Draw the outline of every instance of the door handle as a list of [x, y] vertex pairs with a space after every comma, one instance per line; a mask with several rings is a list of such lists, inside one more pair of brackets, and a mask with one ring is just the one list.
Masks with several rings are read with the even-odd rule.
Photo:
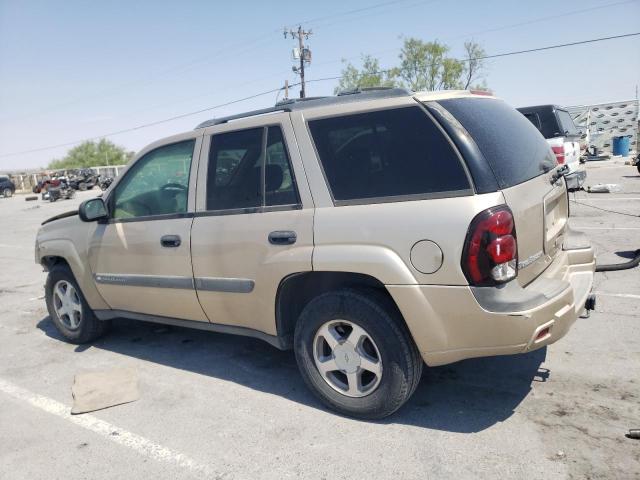
[[163, 235], [160, 240], [161, 246], [166, 247], [179, 247], [181, 244], [181, 239], [179, 235]]
[[291, 231], [274, 231], [269, 234], [268, 239], [271, 244], [276, 245], [288, 245], [293, 244], [297, 241], [297, 236], [295, 232]]

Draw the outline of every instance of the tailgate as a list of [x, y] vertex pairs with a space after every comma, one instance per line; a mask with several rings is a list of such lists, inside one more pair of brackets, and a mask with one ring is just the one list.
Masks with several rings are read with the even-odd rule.
[[553, 260], [561, 249], [563, 236], [568, 218], [568, 205], [564, 180], [557, 181], [555, 185], [550, 184], [550, 174], [544, 174], [516, 186], [503, 190], [506, 202], [513, 212], [518, 242], [518, 264], [519, 270], [517, 280], [524, 287], [542, 273]]

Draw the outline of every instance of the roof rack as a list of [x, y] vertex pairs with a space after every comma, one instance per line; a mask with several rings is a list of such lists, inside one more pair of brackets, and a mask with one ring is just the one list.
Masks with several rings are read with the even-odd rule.
[[411, 91], [403, 88], [383, 87], [373, 87], [341, 92], [336, 96], [316, 97], [310, 97], [299, 99], [289, 99], [278, 102], [275, 106], [224, 117], [216, 118], [202, 122], [195, 129], [203, 128], [226, 123], [234, 120], [261, 115], [277, 112], [289, 112], [316, 107], [327, 106], [367, 100], [408, 96], [414, 95]]

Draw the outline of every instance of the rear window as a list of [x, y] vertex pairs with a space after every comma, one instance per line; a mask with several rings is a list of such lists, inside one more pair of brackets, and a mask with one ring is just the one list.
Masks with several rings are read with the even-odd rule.
[[579, 134], [572, 119], [570, 115], [567, 111], [561, 110], [555, 110], [560, 124], [561, 130], [561, 134], [566, 135], [572, 135], [574, 136]]
[[556, 166], [556, 161], [548, 144], [534, 125], [523, 115], [500, 100], [481, 98], [459, 98], [439, 101], [463, 126], [474, 139], [478, 147], [489, 164], [501, 188], [507, 188], [529, 180], [549, 171]]
[[406, 107], [309, 121], [309, 127], [334, 199], [338, 201], [364, 201], [375, 198], [393, 202], [393, 197], [420, 196], [447, 196], [471, 194], [470, 186], [465, 172], [456, 153], [445, 136], [420, 107]]

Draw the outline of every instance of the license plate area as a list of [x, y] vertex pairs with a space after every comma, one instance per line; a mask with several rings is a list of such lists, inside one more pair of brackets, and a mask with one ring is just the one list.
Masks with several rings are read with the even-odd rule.
[[544, 252], [549, 255], [553, 256], [560, 248], [562, 244], [562, 239], [568, 219], [568, 204], [566, 195], [566, 191], [563, 185], [556, 186], [544, 199]]

